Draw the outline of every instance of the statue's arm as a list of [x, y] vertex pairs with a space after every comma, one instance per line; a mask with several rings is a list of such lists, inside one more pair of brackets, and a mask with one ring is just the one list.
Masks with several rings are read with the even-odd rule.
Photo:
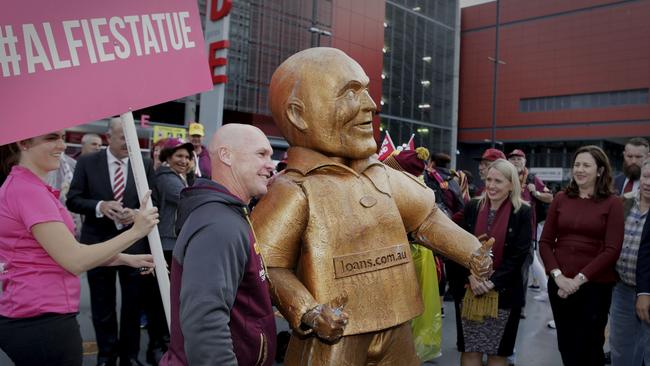
[[311, 332], [311, 329], [302, 324], [302, 319], [305, 314], [319, 305], [310, 293], [290, 269], [276, 267], [268, 269], [271, 283], [271, 295], [274, 303], [289, 323], [292, 329], [300, 333], [305, 334]]
[[388, 171], [392, 193], [401, 215], [406, 229], [421, 244], [468, 268], [476, 275], [487, 276], [491, 270], [491, 260], [489, 256], [490, 246], [482, 246], [481, 242], [473, 235], [464, 230], [447, 217], [443, 211], [438, 209], [435, 203], [434, 192], [407, 174], [390, 169]]
[[316, 301], [311, 294], [296, 275], [295, 271], [298, 266], [302, 243], [301, 238], [306, 227], [309, 213], [307, 200], [300, 186], [285, 176], [279, 176], [274, 182], [265, 197], [261, 199], [252, 212], [251, 217], [253, 226], [257, 239], [262, 251], [263, 259], [267, 267], [270, 280], [271, 295], [274, 303], [294, 330], [300, 331], [301, 319], [304, 314], [318, 305]]

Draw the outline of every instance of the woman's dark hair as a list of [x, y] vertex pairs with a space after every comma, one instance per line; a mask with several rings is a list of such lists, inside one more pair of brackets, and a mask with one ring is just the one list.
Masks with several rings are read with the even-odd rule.
[[153, 144], [150, 150], [150, 158], [153, 160], [155, 160], [154, 154], [156, 147], [159, 147], [161, 151], [163, 146], [167, 140], [167, 138], [163, 138], [159, 140], [154, 144]]
[[447, 154], [443, 153], [437, 153], [433, 155], [432, 159], [435, 163], [437, 167], [446, 168], [448, 168], [451, 161], [451, 157]]
[[20, 150], [16, 142], [4, 145], [0, 145], [0, 185], [2, 185], [11, 171], [12, 167], [18, 163], [20, 156]]
[[[579, 148], [575, 153], [572, 160], [572, 168], [578, 155], [584, 153], [589, 153], [595, 160], [597, 167], [597, 174], [594, 191], [594, 198], [598, 200], [607, 198], [613, 194], [612, 183], [613, 182], [611, 165], [607, 156], [603, 150], [599, 147], [594, 145], [588, 145]], [[565, 193], [570, 197], [575, 198], [579, 197], [579, 189], [577, 184], [573, 178], [565, 189]]]

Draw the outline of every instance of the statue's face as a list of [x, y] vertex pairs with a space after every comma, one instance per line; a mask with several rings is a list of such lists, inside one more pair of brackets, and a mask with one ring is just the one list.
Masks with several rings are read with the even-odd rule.
[[357, 159], [366, 158], [376, 152], [377, 147], [373, 135], [372, 119], [376, 109], [376, 105], [369, 95], [368, 90], [369, 79], [359, 64], [342, 52], [328, 57], [320, 63], [309, 64], [303, 80], [305, 84], [300, 87], [300, 98], [305, 106], [302, 115], [308, 126], [306, 133], [306, 145], [329, 156]]

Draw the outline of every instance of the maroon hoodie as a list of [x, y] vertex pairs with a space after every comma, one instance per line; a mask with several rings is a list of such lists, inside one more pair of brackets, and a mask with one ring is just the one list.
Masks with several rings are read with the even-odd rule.
[[222, 186], [210, 180], [198, 179], [194, 186], [182, 192], [178, 213], [177, 228], [182, 226], [174, 249], [171, 273], [171, 344], [160, 365], [232, 365], [249, 366], [260, 365], [269, 366], [273, 364], [276, 344], [276, 330], [266, 274], [260, 256], [256, 251], [252, 231], [247, 220], [247, 206]]

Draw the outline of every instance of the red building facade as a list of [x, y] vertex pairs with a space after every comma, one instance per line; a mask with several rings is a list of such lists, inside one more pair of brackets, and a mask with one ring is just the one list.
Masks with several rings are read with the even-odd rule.
[[[500, 0], [499, 59], [496, 107], [496, 140], [506, 146], [535, 143], [539, 150], [569, 141], [579, 144], [607, 141], [621, 143], [633, 136], [650, 136], [650, 106], [647, 101], [650, 83], [650, 1], [562, 0]], [[469, 151], [468, 144], [484, 143], [491, 138], [494, 65], [489, 59], [495, 56], [496, 12], [496, 1], [462, 9], [459, 109], [459, 142]]]

